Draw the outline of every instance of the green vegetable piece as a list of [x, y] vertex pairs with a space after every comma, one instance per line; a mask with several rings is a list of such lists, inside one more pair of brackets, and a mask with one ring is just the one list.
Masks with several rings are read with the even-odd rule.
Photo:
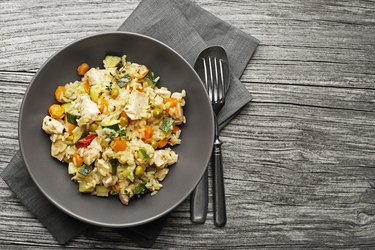
[[68, 166], [68, 173], [71, 174], [76, 174], [77, 170], [78, 170], [76, 166], [71, 162], [70, 162]]
[[70, 112], [73, 108], [73, 103], [71, 102], [67, 102], [69, 103], [65, 103], [60, 106], [65, 110], [65, 114], [66, 113]]
[[143, 84], [144, 83], [146, 87], [149, 86], [153, 86], [154, 84], [154, 82], [150, 80], [150, 79], [145, 77], [143, 80]]
[[101, 124], [102, 126], [103, 127], [111, 129], [117, 131], [120, 129], [119, 125], [120, 121], [118, 120], [113, 120], [107, 123], [103, 123]]
[[118, 131], [118, 136], [121, 137], [126, 135], [126, 130], [123, 128]]
[[77, 143], [79, 139], [80, 139], [82, 138], [84, 133], [82, 133], [84, 132], [80, 129], [74, 133], [73, 134], [73, 144]]
[[78, 174], [79, 173], [84, 176], [86, 176], [92, 171], [92, 167], [86, 165], [82, 165], [78, 170]]
[[126, 75], [122, 77], [118, 80], [118, 83], [117, 81], [118, 86], [122, 88], [123, 87], [129, 82], [133, 79], [128, 75]]
[[113, 68], [117, 67], [117, 66], [121, 61], [121, 57], [113, 56], [108, 56], [110, 55], [106, 56], [104, 60], [103, 61], [104, 66], [107, 70], [109, 68]]
[[139, 149], [139, 153], [140, 152], [142, 157], [145, 158], [149, 159], [150, 157], [144, 149]]
[[90, 87], [89, 96], [90, 94], [90, 99], [95, 102], [97, 103], [102, 90], [101, 91], [101, 87], [99, 85], [95, 85], [95, 86]]
[[101, 197], [108, 197], [109, 195], [109, 191], [105, 186], [97, 185], [96, 188], [96, 196]]
[[119, 124], [114, 124], [116, 125], [107, 126], [105, 127], [116, 131], [118, 131], [120, 129], [119, 126]]
[[174, 123], [174, 120], [173, 119], [169, 117], [165, 117], [163, 120], [162, 125], [161, 124], [160, 129], [164, 131], [164, 132], [168, 132], [171, 128], [171, 127]]
[[116, 159], [112, 159], [108, 162], [111, 164], [112, 169], [111, 171], [112, 175], [116, 175], [117, 173], [117, 168], [119, 164], [119, 161]]
[[81, 118], [80, 117], [80, 116], [69, 113], [66, 113], [67, 117], [67, 121], [72, 124], [77, 125], [77, 119]]
[[157, 79], [158, 77], [154, 74], [155, 73], [151, 71], [147, 74], [146, 78], [150, 80], [151, 82], [155, 84], [156, 82], [157, 84]]
[[147, 188], [145, 187], [146, 183], [145, 182], [140, 184], [135, 188], [135, 194], [137, 194], [138, 198], [142, 195], [146, 193], [147, 192]]
[[90, 188], [86, 182], [82, 182], [80, 183], [79, 184], [79, 192], [82, 193], [90, 193], [94, 191], [94, 187], [90, 186]]

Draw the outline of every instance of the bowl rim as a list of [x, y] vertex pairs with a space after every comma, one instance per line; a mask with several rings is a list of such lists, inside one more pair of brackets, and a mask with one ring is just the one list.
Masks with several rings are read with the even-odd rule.
[[[45, 66], [55, 57], [75, 44], [79, 42], [101, 36], [116, 35], [129, 35], [136, 36], [151, 40], [167, 48], [178, 57], [193, 71], [202, 87], [204, 90], [204, 85], [201, 79], [194, 69], [179, 53], [169, 46], [162, 42], [156, 39], [139, 33], [122, 31], [113, 31], [111, 32], [102, 32], [80, 38], [69, 43], [51, 55], [40, 67], [31, 80], [24, 94], [19, 113], [18, 130], [18, 138], [21, 154], [27, 169], [31, 177], [35, 184], [42, 193], [52, 204], [65, 213], [79, 220], [93, 225], [114, 228], [122, 228], [142, 225], [155, 220], [167, 214], [179, 205], [190, 195], [197, 185], [208, 167], [211, 156], [211, 154], [207, 155], [204, 169], [205, 169], [190, 190], [175, 203], [175, 204], [164, 211], [152, 217], [136, 222], [119, 224], [98, 222], [78, 215], [67, 209], [56, 201], [40, 186], [36, 178], [33, 174], [30, 164], [24, 156], [25, 149], [22, 142], [23, 140], [21, 130], [24, 113], [24, 109], [26, 98], [36, 79]], [[209, 109], [211, 120], [211, 136], [212, 145], [210, 150], [212, 153], [215, 129], [214, 122], [214, 115], [211, 104]], [[211, 103], [207, 94], [206, 96], [208, 103]]]

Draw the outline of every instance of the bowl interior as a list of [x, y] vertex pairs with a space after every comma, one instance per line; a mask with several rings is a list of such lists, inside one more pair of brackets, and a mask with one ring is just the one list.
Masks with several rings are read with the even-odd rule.
[[[51, 57], [42, 67], [32, 81], [27, 91], [21, 108], [19, 128], [20, 145], [25, 162], [33, 179], [42, 192], [57, 206], [69, 214], [86, 222], [98, 225], [112, 227], [124, 227], [142, 224], [155, 219], [167, 213], [184, 200], [193, 189], [201, 177], [208, 163], [212, 148], [214, 128], [213, 123], [213, 114], [209, 101], [199, 77], [182, 57], [165, 45], [153, 39], [137, 34], [121, 32], [101, 34], [82, 39], [69, 45]], [[156, 196], [146, 195], [140, 198], [133, 198], [128, 206], [123, 206], [117, 197], [105, 198], [100, 198], [78, 193], [78, 184], [70, 180], [70, 176], [67, 172], [67, 164], [61, 163], [50, 156], [50, 149], [51, 143], [48, 135], [43, 132], [41, 128], [42, 119], [48, 114], [48, 107], [55, 102], [54, 93], [57, 86], [79, 79], [76, 73], [76, 69], [79, 64], [85, 62], [91, 66], [102, 67], [102, 61], [106, 54], [119, 55], [126, 54], [129, 61], [144, 64], [161, 77], [158, 86], [166, 86], [172, 91], [180, 91], [184, 88], [187, 92], [186, 105], [184, 110], [187, 122], [182, 128], [182, 144], [173, 148], [179, 156], [178, 162], [170, 168], [169, 174], [162, 183], [163, 187]]]

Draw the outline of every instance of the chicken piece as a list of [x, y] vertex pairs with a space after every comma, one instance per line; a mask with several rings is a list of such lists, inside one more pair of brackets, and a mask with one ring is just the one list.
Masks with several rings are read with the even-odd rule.
[[100, 159], [96, 161], [95, 166], [97, 169], [99, 174], [103, 176], [107, 176], [109, 174], [111, 167], [111, 165], [107, 162], [102, 159]]
[[49, 116], [45, 116], [42, 123], [42, 129], [48, 134], [62, 134], [64, 129], [64, 127], [58, 120], [54, 119]]
[[106, 70], [102, 69], [91, 68], [86, 74], [90, 83], [90, 85], [99, 85], [97, 84], [105, 85], [109, 84], [112, 80], [112, 75], [114, 75], [116, 70], [115, 68], [105, 69]]
[[128, 205], [129, 201], [129, 197], [125, 194], [121, 193], [119, 194], [119, 198], [122, 204], [127, 205]]
[[152, 161], [158, 169], [159, 168], [163, 168], [169, 165], [171, 165], [177, 162], [178, 156], [176, 153], [169, 148], [165, 149], [159, 150], [156, 150], [153, 156]]
[[108, 175], [104, 177], [102, 181], [104, 186], [107, 187], [115, 185], [118, 179], [118, 177], [116, 176]]
[[147, 67], [143, 65], [135, 64], [137, 63], [131, 63], [133, 64], [128, 64], [126, 68], [127, 72], [128, 73], [130, 77], [135, 78], [141, 79], [145, 77], [148, 73], [149, 71]]
[[159, 88], [161, 89], [157, 89], [156, 88], [155, 93], [158, 95], [164, 98], [169, 98], [171, 95], [171, 93], [167, 88], [163, 87]]
[[67, 143], [66, 145], [62, 140], [57, 140], [51, 144], [51, 155], [60, 161], [62, 161], [65, 155], [65, 151], [67, 147]]
[[82, 117], [86, 117], [89, 118], [100, 113], [100, 111], [96, 103], [92, 101], [91, 100], [89, 96], [89, 95], [86, 94], [81, 97], [81, 105], [79, 106], [81, 114]]
[[130, 95], [129, 102], [130, 103], [125, 106], [124, 110], [128, 117], [133, 120], [137, 120], [142, 118], [142, 113], [144, 113], [144, 109], [147, 107], [148, 103], [148, 96], [144, 93], [142, 93], [138, 91], [133, 91]]

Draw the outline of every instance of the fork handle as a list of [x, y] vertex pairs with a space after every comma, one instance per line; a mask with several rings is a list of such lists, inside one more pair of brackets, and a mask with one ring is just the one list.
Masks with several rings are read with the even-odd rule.
[[202, 224], [205, 222], [207, 216], [208, 204], [208, 170], [206, 169], [204, 174], [193, 192], [191, 196], [190, 205], [190, 214], [191, 220], [193, 223]]
[[224, 181], [222, 161], [222, 157], [221, 148], [222, 142], [217, 137], [214, 142], [213, 163], [213, 172], [214, 180], [213, 184], [214, 192], [214, 223], [216, 227], [223, 227], [226, 223], [227, 218], [226, 217], [225, 193], [224, 190]]

